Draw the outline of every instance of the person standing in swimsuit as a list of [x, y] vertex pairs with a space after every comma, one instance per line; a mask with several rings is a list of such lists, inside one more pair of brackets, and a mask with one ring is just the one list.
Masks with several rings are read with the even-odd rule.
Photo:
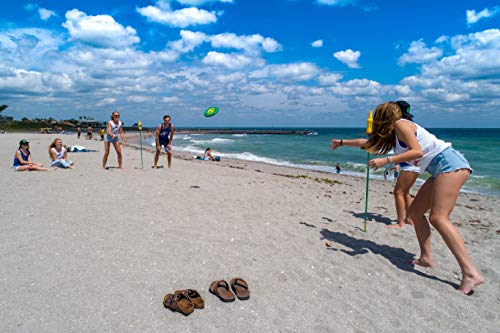
[[113, 112], [111, 116], [111, 121], [108, 122], [107, 129], [107, 133], [104, 139], [105, 148], [105, 152], [103, 157], [103, 161], [102, 168], [106, 169], [107, 160], [109, 155], [110, 146], [112, 143], [117, 153], [119, 168], [123, 170], [122, 161], [122, 154], [120, 144], [119, 137], [121, 137], [121, 144], [125, 145], [124, 133], [123, 132], [122, 123], [120, 120], [120, 116], [119, 112]]
[[172, 153], [171, 154], [172, 147], [172, 143], [175, 130], [174, 126], [171, 122], [171, 118], [168, 114], [163, 117], [163, 123], [159, 125], [156, 131], [156, 151], [154, 159], [154, 164], [153, 168], [157, 169], [157, 167], [162, 145], [167, 153], [168, 162], [168, 166], [170, 169], [171, 165]]

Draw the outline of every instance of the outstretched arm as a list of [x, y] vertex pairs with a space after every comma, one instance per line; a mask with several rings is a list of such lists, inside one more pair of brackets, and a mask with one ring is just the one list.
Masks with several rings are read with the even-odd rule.
[[361, 148], [367, 141], [366, 139], [359, 138], [357, 139], [348, 140], [338, 139], [333, 139], [331, 145], [331, 149], [334, 150], [340, 147], [341, 146], [349, 146]]

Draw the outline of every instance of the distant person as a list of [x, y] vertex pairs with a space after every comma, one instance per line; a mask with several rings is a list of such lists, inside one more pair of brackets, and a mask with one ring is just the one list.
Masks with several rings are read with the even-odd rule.
[[67, 149], [63, 146], [61, 138], [56, 138], [52, 143], [49, 148], [49, 153], [51, 160], [51, 166], [53, 167], [66, 168], [73, 169], [73, 162], [67, 159]]
[[104, 139], [106, 132], [104, 128], [101, 128], [100, 133], [101, 141], [104, 141]]
[[[419, 258], [412, 261], [414, 265], [433, 268], [435, 266], [431, 252], [431, 231], [429, 223], [439, 232], [451, 252], [455, 257], [462, 271], [462, 279], [458, 290], [465, 294], [469, 294], [474, 288], [484, 282], [483, 278], [474, 266], [467, 252], [464, 241], [458, 230], [449, 218], [458, 197], [461, 188], [472, 172], [470, 165], [463, 155], [451, 147], [451, 144], [439, 139], [417, 124], [402, 118], [401, 107], [395, 102], [387, 102], [379, 105], [375, 111], [373, 133], [368, 140], [364, 139], [344, 140], [332, 140], [332, 149], [336, 149], [343, 145], [363, 148], [374, 154], [387, 154], [391, 149], [395, 150], [396, 155], [382, 158], [375, 158], [369, 161], [368, 165], [376, 169], [392, 163], [411, 162], [431, 175], [419, 190], [409, 210], [409, 215], [413, 221], [421, 253]], [[424, 216], [430, 208], [429, 220]]]
[[397, 180], [400, 173], [400, 168], [399, 164], [396, 164], [394, 167], [394, 179]]
[[339, 174], [341, 173], [341, 168], [339, 164], [337, 162], [336, 167], [336, 173]]
[[93, 128], [90, 126], [88, 126], [87, 131], [87, 140], [92, 140], [93, 136]]
[[15, 171], [49, 171], [49, 169], [43, 167], [42, 163], [36, 163], [31, 161], [31, 153], [29, 149], [29, 142], [26, 140], [21, 140], [19, 143], [19, 147], [15, 154], [14, 159], [13, 166]]
[[105, 152], [103, 157], [103, 161], [102, 168], [106, 169], [107, 160], [109, 155], [110, 146], [112, 143], [114, 147], [117, 154], [118, 164], [120, 169], [123, 169], [122, 160], [122, 153], [119, 138], [120, 136], [122, 145], [125, 145], [125, 142], [123, 130], [123, 125], [120, 120], [120, 116], [119, 112], [114, 111], [111, 115], [111, 120], [108, 122], [107, 127], [106, 135], [104, 140], [105, 148]]
[[77, 132], [77, 138], [80, 139], [81, 135], [81, 128], [79, 127], [78, 126], [76, 130]]
[[216, 157], [213, 154], [211, 150], [211, 148], [207, 148], [205, 151], [204, 156], [205, 160], [210, 160], [215, 161]]
[[386, 167], [384, 170], [384, 180], [387, 181], [387, 178], [389, 174], [389, 169]]
[[169, 169], [171, 166], [172, 152], [171, 154], [172, 147], [172, 143], [175, 131], [175, 127], [171, 122], [171, 118], [168, 114], [163, 117], [164, 122], [157, 127], [156, 134], [156, 150], [154, 160], [154, 164], [153, 168], [156, 169], [161, 151], [161, 147], [163, 146], [167, 154], [168, 161], [168, 165]]

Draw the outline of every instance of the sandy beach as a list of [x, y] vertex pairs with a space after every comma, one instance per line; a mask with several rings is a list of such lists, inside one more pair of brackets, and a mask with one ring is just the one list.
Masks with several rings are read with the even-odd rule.
[[[78, 144], [99, 152], [69, 153], [77, 169], [45, 172], [13, 172], [12, 161], [20, 139], [29, 139], [33, 160], [49, 166], [48, 147], [56, 135], [8, 133], [0, 136], [0, 331], [7, 332], [310, 332], [498, 332], [500, 325], [500, 225], [498, 217], [500, 198], [462, 192], [451, 218], [465, 239], [469, 254], [486, 281], [470, 297], [455, 290], [461, 278], [458, 265], [439, 235], [433, 230], [432, 242], [436, 269], [410, 266], [409, 261], [420, 254], [413, 227], [397, 230], [385, 228], [396, 218], [391, 182], [371, 181], [370, 189], [368, 232], [363, 232], [365, 179], [228, 159], [217, 162], [192, 160], [192, 155], [175, 151], [172, 168], [152, 169], [153, 153], [143, 150], [144, 166], [141, 170], [140, 151], [133, 147], [124, 147], [124, 170], [101, 170], [103, 143], [61, 134], [64, 145]], [[198, 289], [205, 301], [205, 307], [187, 317], [164, 308], [162, 302], [165, 293], [187, 288]], [[208, 292], [210, 282], [217, 279], [229, 280], [236, 276], [244, 277], [250, 286], [250, 300], [224, 303]], [[117, 167], [116, 154], [112, 148], [107, 165]], [[166, 155], [161, 155], [159, 165], [167, 165]], [[334, 244], [330, 249], [325, 246], [326, 240]]]

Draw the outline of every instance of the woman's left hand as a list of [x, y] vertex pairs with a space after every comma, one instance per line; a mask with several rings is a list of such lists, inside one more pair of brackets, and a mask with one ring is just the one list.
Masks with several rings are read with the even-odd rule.
[[377, 158], [373, 159], [368, 162], [368, 166], [376, 170], [385, 165], [386, 163], [387, 165], [387, 159], [385, 158]]

